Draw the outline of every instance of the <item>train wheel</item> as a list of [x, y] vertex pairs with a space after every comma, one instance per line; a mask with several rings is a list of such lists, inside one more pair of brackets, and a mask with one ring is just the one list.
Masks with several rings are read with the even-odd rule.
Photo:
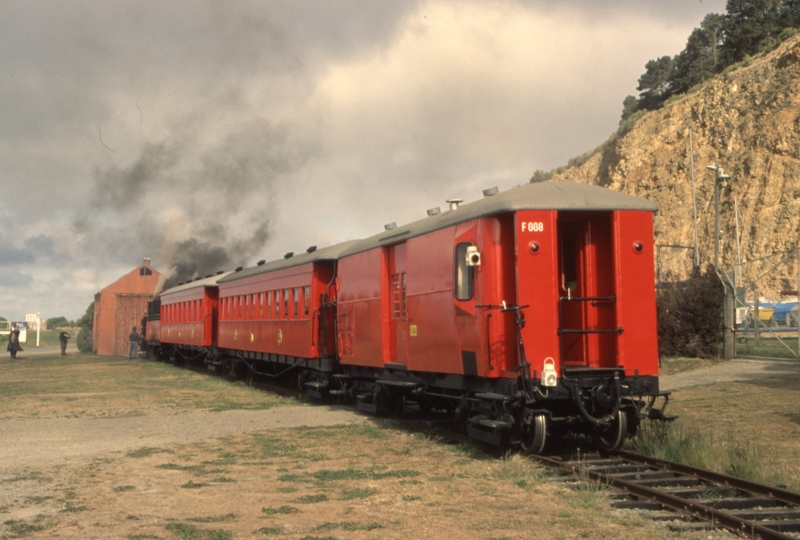
[[544, 450], [547, 438], [546, 434], [547, 430], [547, 423], [545, 414], [534, 415], [530, 422], [525, 421], [524, 431], [520, 439], [520, 446], [525, 454], [541, 454]]
[[595, 438], [595, 444], [603, 450], [610, 451], [618, 449], [622, 444], [628, 432], [627, 425], [627, 415], [625, 411], [621, 409], [617, 413], [615, 419], [601, 429]]

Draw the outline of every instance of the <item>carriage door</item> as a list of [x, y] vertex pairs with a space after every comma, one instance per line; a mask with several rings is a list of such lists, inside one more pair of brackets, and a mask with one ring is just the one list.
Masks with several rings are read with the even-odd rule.
[[568, 366], [602, 367], [615, 364], [616, 356], [616, 326], [612, 243], [610, 214], [606, 213], [560, 213], [558, 221], [559, 272], [559, 332], [561, 339], [561, 352], [563, 363]]
[[388, 337], [384, 351], [384, 358], [386, 363], [394, 363], [407, 365], [409, 331], [407, 317], [406, 288], [407, 279], [406, 266], [407, 268], [406, 243], [401, 243], [386, 248], [386, 261], [388, 285], [388, 297], [384, 301], [384, 320], [388, 320]]

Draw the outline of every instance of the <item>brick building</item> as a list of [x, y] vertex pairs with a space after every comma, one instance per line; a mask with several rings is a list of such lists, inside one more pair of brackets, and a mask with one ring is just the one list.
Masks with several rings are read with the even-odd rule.
[[93, 349], [99, 355], [123, 356], [128, 354], [129, 342], [128, 337], [133, 326], [140, 328], [141, 319], [146, 312], [147, 304], [159, 290], [162, 283], [161, 274], [150, 266], [150, 258], [145, 258], [142, 264], [103, 289], [95, 295], [93, 327]]

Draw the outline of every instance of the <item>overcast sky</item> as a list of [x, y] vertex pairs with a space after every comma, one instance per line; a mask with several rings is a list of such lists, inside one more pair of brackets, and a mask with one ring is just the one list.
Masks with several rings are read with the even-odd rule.
[[86, 1], [3, 0], [0, 9], [0, 316], [16, 320], [30, 313], [74, 319], [82, 315], [95, 293], [149, 258], [164, 275], [179, 270], [204, 274], [237, 266], [378, 233], [387, 222], [412, 222], [453, 196], [475, 201], [488, 186], [506, 189], [526, 182], [536, 169], [549, 170], [599, 145], [616, 129], [625, 96], [633, 95], [647, 60], [681, 52], [690, 33], [708, 12], [724, 13], [725, 0], [409, 1]]

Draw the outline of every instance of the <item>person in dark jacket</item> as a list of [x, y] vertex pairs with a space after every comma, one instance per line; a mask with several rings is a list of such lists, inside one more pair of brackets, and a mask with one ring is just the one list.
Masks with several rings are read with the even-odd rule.
[[66, 330], [62, 330], [60, 334], [59, 333], [59, 337], [61, 348], [61, 354], [62, 356], [66, 355], [66, 349], [69, 336], [68, 332]]
[[133, 359], [137, 357], [138, 347], [140, 337], [136, 329], [136, 327], [132, 327], [132, 331], [129, 335], [130, 346], [129, 351], [129, 359]]
[[23, 351], [20, 345], [19, 340], [20, 331], [17, 325], [13, 325], [10, 335], [10, 339], [8, 347], [12, 359], [15, 359], [17, 352]]

